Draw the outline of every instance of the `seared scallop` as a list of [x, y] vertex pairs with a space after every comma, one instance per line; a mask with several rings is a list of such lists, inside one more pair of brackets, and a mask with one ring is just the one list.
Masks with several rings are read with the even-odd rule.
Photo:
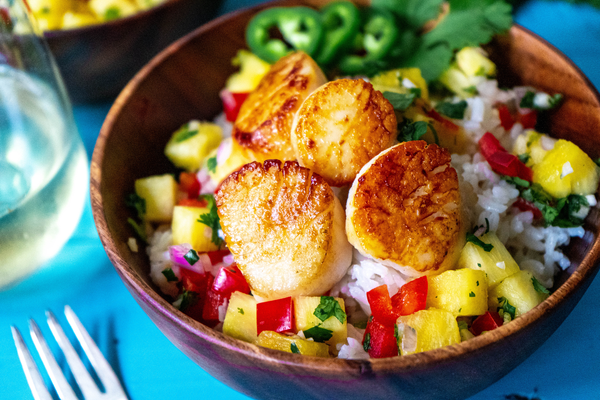
[[466, 224], [462, 215], [457, 173], [450, 164], [450, 155], [447, 150], [434, 144], [427, 145], [425, 141], [412, 141], [399, 144], [383, 152], [363, 167], [350, 189], [347, 207], [346, 229], [350, 243], [362, 253], [375, 259], [410, 276], [437, 274], [453, 267], [465, 242]]
[[253, 162], [244, 166], [225, 180], [216, 194], [216, 202], [226, 243], [253, 292], [262, 298], [269, 299], [302, 295], [320, 295], [328, 291], [345, 273], [351, 262], [352, 248], [345, 235], [343, 207], [323, 178], [293, 161], [266, 160], [264, 164]]
[[363, 166], [379, 153], [393, 144], [397, 133], [397, 122], [393, 107], [387, 99], [369, 83], [361, 79], [339, 79], [323, 85], [308, 97], [297, 112], [292, 129], [291, 140], [298, 161], [301, 165], [311, 169], [320, 175], [332, 186], [342, 186], [350, 184]]
[[251, 158], [262, 162], [268, 159], [295, 160], [295, 156], [290, 140], [290, 133], [295, 113], [309, 94], [327, 81], [322, 71], [312, 58], [301, 51], [282, 58], [272, 66], [269, 72], [264, 76], [255, 90], [251, 92], [243, 104], [234, 125], [233, 136], [238, 143], [250, 153]]

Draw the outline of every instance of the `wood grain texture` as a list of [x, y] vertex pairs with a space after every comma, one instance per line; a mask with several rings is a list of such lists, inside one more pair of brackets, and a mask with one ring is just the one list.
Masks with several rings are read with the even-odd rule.
[[[495, 382], [523, 361], [541, 345], [563, 321], [579, 300], [597, 272], [600, 247], [598, 236], [598, 213], [594, 211], [585, 224], [589, 231], [583, 239], [575, 240], [568, 250], [573, 265], [560, 278], [561, 284], [545, 302], [515, 321], [487, 334], [457, 345], [410, 356], [360, 361], [314, 358], [262, 348], [224, 336], [179, 312], [160, 296], [148, 276], [149, 264], [144, 252], [132, 253], [125, 243], [133, 233], [125, 220], [130, 216], [124, 205], [124, 197], [132, 191], [134, 179], [174, 170], [163, 154], [164, 145], [173, 131], [191, 118], [212, 119], [221, 109], [218, 93], [234, 69], [229, 62], [238, 49], [244, 47], [244, 29], [251, 15], [263, 6], [212, 21], [174, 44], [155, 58], [138, 73], [119, 96], [103, 125], [92, 159], [91, 190], [93, 213], [101, 239], [115, 268], [138, 303], [171, 341], [205, 370], [228, 385], [254, 398], [269, 399], [366, 399], [456, 399], [468, 397]], [[573, 64], [545, 42], [516, 25], [508, 34], [492, 43], [489, 49], [499, 68], [501, 85], [526, 84], [551, 92], [565, 93], [565, 102], [549, 119], [550, 132], [555, 136], [571, 139], [596, 158], [600, 153], [600, 105], [598, 92]], [[279, 5], [304, 4], [298, 0], [275, 2]]]
[[172, 42], [193, 30], [201, 23], [213, 17], [220, 2], [219, 0], [171, 0], [161, 5], [129, 17], [95, 25], [75, 29], [48, 31], [44, 35], [55, 58], [72, 101], [77, 103], [103, 100], [114, 98], [142, 66]]

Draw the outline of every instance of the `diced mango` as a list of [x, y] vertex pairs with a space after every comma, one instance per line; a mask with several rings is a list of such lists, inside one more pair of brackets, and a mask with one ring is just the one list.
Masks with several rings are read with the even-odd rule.
[[395, 69], [383, 72], [371, 78], [370, 82], [371, 82], [376, 90], [383, 92], [387, 91], [399, 93], [407, 93], [411, 87], [415, 87], [421, 89], [421, 98], [427, 101], [428, 99], [428, 85], [422, 76], [419, 68], [404, 68], [400, 69]]
[[[332, 331], [332, 337], [324, 343], [329, 345], [332, 353], [337, 355], [337, 350], [336, 345], [340, 343], [346, 343], [347, 337], [347, 318], [343, 318], [344, 322], [340, 322], [334, 315], [323, 321], [314, 314], [321, 301], [321, 296], [302, 296], [294, 298], [294, 311], [296, 327], [297, 331], [304, 331], [317, 326]], [[343, 311], [346, 312], [343, 298], [334, 298], [338, 303]]]
[[533, 282], [533, 275], [528, 271], [522, 270], [505, 279], [497, 286], [488, 293], [489, 311], [497, 311], [501, 297], [507, 299], [511, 306], [515, 307], [515, 317], [522, 315], [536, 306], [548, 297], [547, 294], [536, 291]]
[[[232, 138], [227, 138], [221, 142], [218, 149], [213, 150], [207, 158], [208, 161], [214, 157], [217, 162], [215, 169], [208, 168], [208, 172], [212, 180], [218, 183], [222, 182], [226, 177], [237, 170], [242, 166], [252, 161], [248, 154], [237, 142], [232, 140]], [[217, 156], [217, 150], [224, 153], [226, 156], [225, 160], [220, 162]]]
[[230, 297], [226, 315], [223, 324], [223, 333], [229, 336], [252, 343], [256, 343], [258, 339], [257, 331], [256, 308], [256, 299], [251, 295], [235, 291]]
[[222, 139], [222, 130], [218, 125], [211, 123], [193, 120], [185, 124], [172, 135], [165, 148], [165, 154], [175, 166], [191, 171], [195, 171], [199, 169], [209, 154], [218, 147]]
[[493, 249], [488, 253], [481, 247], [471, 242], [467, 242], [461, 252], [457, 266], [457, 268], [470, 268], [476, 270], [483, 270], [486, 274], [488, 287], [492, 288], [499, 284], [502, 280], [520, 270], [518, 265], [510, 253], [496, 235], [492, 231], [479, 237], [484, 243], [493, 245]]
[[427, 306], [445, 310], [450, 312], [457, 316], [472, 316], [484, 314], [488, 308], [488, 287], [485, 272], [481, 270], [475, 270], [468, 268], [464, 268], [456, 270], [450, 270], [436, 276], [428, 277], [428, 295]]
[[525, 154], [529, 155], [529, 158], [525, 164], [530, 167], [541, 162], [548, 151], [544, 147], [541, 143], [546, 143], [553, 146], [556, 140], [544, 134], [539, 133], [534, 130], [528, 130], [517, 137], [514, 143], [512, 151], [513, 155], [520, 155]]
[[304, 339], [298, 336], [288, 336], [272, 331], [262, 331], [258, 337], [256, 344], [260, 346], [287, 352], [290, 353], [297, 353], [305, 355], [321, 357], [329, 357], [329, 346], [326, 344]]
[[542, 161], [533, 166], [533, 182], [541, 185], [543, 189], [556, 198], [562, 198], [571, 194], [586, 195], [595, 193], [597, 189], [600, 176], [597, 166], [592, 159], [575, 144], [566, 140], [560, 139], [556, 143], [553, 149], [546, 154]]
[[239, 50], [236, 56], [232, 61], [232, 65], [241, 67], [240, 68], [239, 72], [232, 74], [228, 79], [226, 83], [226, 89], [233, 93], [247, 93], [253, 91], [258, 85], [260, 81], [270, 69], [271, 65], [247, 50]]
[[455, 316], [450, 312], [433, 308], [428, 309], [419, 311], [410, 315], [399, 317], [397, 321], [398, 326], [399, 348], [402, 355], [412, 354], [430, 350], [462, 342], [457, 322]]
[[206, 252], [218, 250], [220, 247], [212, 242], [212, 229], [203, 223], [198, 221], [200, 215], [210, 213], [209, 207], [174, 206], [173, 210], [172, 227], [174, 245], [189, 243], [197, 252]]
[[168, 173], [167, 175], [153, 176], [136, 180], [134, 185], [136, 194], [145, 200], [146, 212], [145, 219], [150, 222], [169, 222], [173, 214], [173, 208], [176, 204], [177, 184], [174, 177]]

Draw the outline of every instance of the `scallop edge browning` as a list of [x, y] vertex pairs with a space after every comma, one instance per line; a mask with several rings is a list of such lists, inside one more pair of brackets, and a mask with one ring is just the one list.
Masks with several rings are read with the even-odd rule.
[[291, 131], [291, 142], [300, 165], [309, 168], [319, 174], [332, 186], [350, 185], [362, 167], [383, 150], [392, 146], [397, 134], [397, 122], [394, 108], [381, 92], [374, 89], [372, 84], [361, 79], [349, 79], [345, 78], [326, 83], [309, 95], [297, 111]]
[[226, 178], [215, 196], [225, 240], [238, 266], [246, 278], [253, 293], [264, 299], [274, 299], [291, 296], [323, 294], [343, 277], [351, 263], [352, 248], [346, 237], [344, 209], [323, 178], [293, 161], [266, 160], [264, 164], [257, 162], [247, 164]]
[[451, 165], [449, 151], [434, 144], [427, 145], [425, 141], [411, 141], [401, 143], [384, 151], [363, 167], [351, 187], [346, 208], [346, 229], [349, 241], [359, 252], [409, 276], [416, 276], [436, 274], [452, 268], [456, 263], [466, 239], [467, 218], [461, 209], [461, 201], [457, 173]]

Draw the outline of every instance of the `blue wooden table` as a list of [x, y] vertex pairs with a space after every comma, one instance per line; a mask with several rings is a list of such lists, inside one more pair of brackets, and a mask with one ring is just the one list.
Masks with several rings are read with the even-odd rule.
[[[33, 317], [39, 322], [44, 322], [44, 311], [49, 308], [64, 322], [62, 310], [65, 304], [71, 305], [120, 376], [131, 399], [199, 399], [212, 398], [234, 400], [248, 399], [210, 376], [172, 345], [136, 304], [121, 282], [104, 252], [93, 223], [89, 197], [82, 219], [73, 236], [61, 252], [40, 272], [9, 291], [0, 292], [0, 399], [32, 399], [18, 361], [9, 326], [17, 325], [32, 345], [27, 333], [27, 319]], [[525, 362], [498, 382], [475, 396], [471, 400], [507, 399], [514, 395], [547, 400], [580, 399], [600, 399], [600, 320], [597, 316], [600, 305], [600, 277], [597, 277], [573, 312], [549, 340]], [[559, 2], [530, 1], [516, 13], [515, 21], [538, 34], [560, 49], [577, 64], [596, 86], [600, 88], [600, 11], [587, 6], [576, 6]], [[108, 103], [81, 105], [75, 107], [76, 120], [90, 157], [101, 125], [110, 107]], [[224, 0], [219, 14], [262, 1]], [[42, 323], [42, 330], [49, 335], [49, 328]]]

